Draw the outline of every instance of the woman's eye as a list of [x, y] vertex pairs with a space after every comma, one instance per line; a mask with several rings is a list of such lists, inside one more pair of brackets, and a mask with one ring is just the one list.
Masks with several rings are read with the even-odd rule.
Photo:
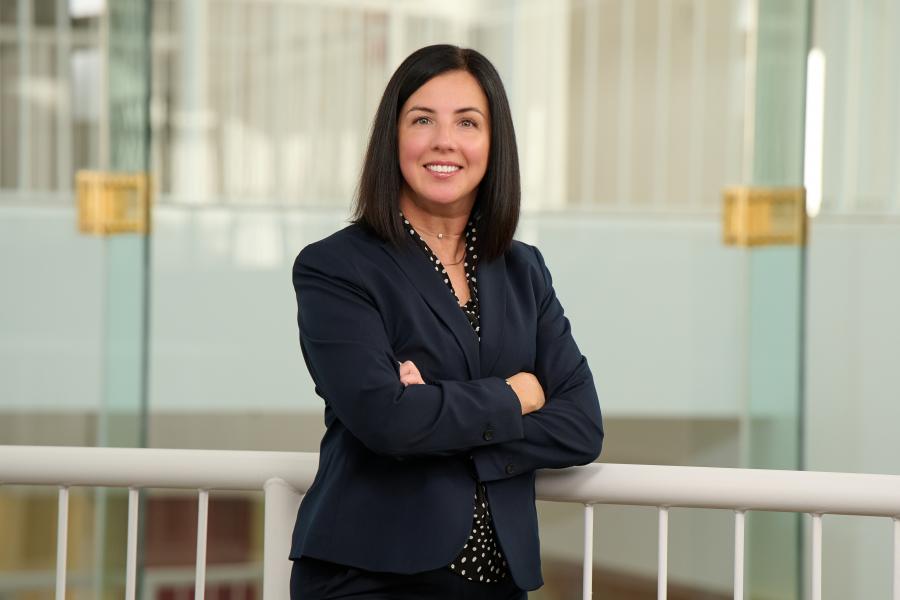
[[462, 127], [468, 127], [466, 128], [472, 127], [476, 127], [476, 123], [472, 120], [468, 119], [466, 119], [461, 122]]
[[417, 124], [424, 125], [429, 123], [429, 119], [430, 118], [422, 116], [424, 117], [418, 117], [414, 122], [414, 124]]

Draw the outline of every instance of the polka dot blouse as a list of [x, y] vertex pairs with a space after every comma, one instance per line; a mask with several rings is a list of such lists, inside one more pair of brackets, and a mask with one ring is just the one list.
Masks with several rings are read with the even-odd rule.
[[[474, 494], [474, 507], [473, 526], [467, 541], [459, 554], [447, 568], [468, 580], [494, 584], [508, 576], [507, 564], [497, 541], [484, 483], [476, 482]], [[466, 242], [463, 263], [466, 279], [469, 289], [469, 300], [461, 307], [480, 342], [480, 313], [478, 297], [476, 273], [477, 255], [474, 250], [477, 232], [475, 219], [471, 219], [465, 229]], [[459, 299], [454, 291], [446, 270], [424, 239], [400, 213], [406, 230], [422, 250], [459, 304]]]

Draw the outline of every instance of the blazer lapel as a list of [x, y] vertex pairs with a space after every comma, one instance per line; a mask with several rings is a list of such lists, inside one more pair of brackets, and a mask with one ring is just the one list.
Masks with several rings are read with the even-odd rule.
[[453, 296], [434, 268], [425, 258], [421, 250], [410, 241], [399, 249], [386, 242], [382, 243], [382, 248], [397, 264], [435, 314], [451, 331], [456, 338], [463, 352], [471, 378], [480, 378], [478, 338]]
[[498, 359], [501, 348], [506, 312], [507, 293], [505, 257], [502, 256], [488, 263], [479, 263], [477, 267], [477, 286], [479, 295], [480, 311], [481, 316], [480, 321], [481, 344], [480, 353], [480, 376], [484, 377], [491, 374], [494, 365]]

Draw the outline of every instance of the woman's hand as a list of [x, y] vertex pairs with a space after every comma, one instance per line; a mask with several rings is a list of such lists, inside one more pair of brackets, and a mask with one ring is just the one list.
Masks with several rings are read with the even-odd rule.
[[[533, 374], [526, 372], [521, 372], [508, 378], [508, 382], [519, 399], [523, 415], [539, 410], [545, 405], [545, 398], [544, 391], [538, 380]], [[399, 372], [400, 382], [405, 386], [425, 383], [416, 365], [411, 361], [399, 362]]]
[[416, 365], [411, 361], [406, 361], [399, 364], [399, 374], [401, 383], [405, 386], [413, 384], [423, 384], [425, 383]]
[[520, 402], [523, 415], [539, 410], [545, 405], [545, 398], [544, 391], [536, 376], [531, 373], [525, 372], [520, 372], [506, 379], [518, 397]]

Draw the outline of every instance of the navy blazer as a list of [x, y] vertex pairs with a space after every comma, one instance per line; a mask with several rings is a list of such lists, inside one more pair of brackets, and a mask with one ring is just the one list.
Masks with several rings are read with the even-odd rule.
[[[541, 254], [535, 247], [516, 241], [501, 259], [479, 262], [476, 273], [481, 315], [481, 344], [455, 298], [411, 238], [401, 248], [382, 241], [362, 226], [352, 225], [301, 250], [293, 269], [302, 353], [319, 395], [325, 401], [325, 426], [317, 474], [301, 505], [293, 534], [291, 559], [308, 556], [374, 571], [413, 573], [448, 566], [466, 543], [473, 519], [474, 476], [485, 483], [497, 537], [515, 582], [521, 589], [532, 590], [542, 586], [534, 486], [536, 469], [565, 467], [592, 462], [600, 453], [603, 435], [599, 404], [588, 363], [576, 345]], [[542, 409], [522, 417], [520, 402], [504, 379], [522, 371], [534, 373], [545, 391], [546, 403]], [[404, 387], [399, 381], [398, 362], [413, 360], [427, 384]]]

